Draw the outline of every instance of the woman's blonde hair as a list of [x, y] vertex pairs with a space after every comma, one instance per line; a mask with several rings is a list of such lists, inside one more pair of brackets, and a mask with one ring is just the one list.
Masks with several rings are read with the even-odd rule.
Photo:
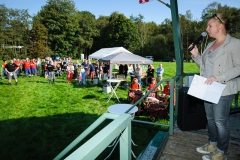
[[213, 18], [217, 20], [218, 22], [223, 24], [224, 25], [227, 32], [230, 30], [230, 21], [226, 15], [222, 13], [218, 13], [216, 14], [212, 14], [214, 15], [210, 18]]

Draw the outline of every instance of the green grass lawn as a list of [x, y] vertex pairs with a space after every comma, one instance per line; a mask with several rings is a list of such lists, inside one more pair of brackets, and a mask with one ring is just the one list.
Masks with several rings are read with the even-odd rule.
[[[109, 94], [104, 93], [102, 89], [103, 83], [95, 85], [89, 82], [86, 86], [78, 85], [75, 81], [71, 84], [67, 83], [64, 77], [57, 78], [55, 84], [49, 84], [47, 79], [40, 77], [25, 78], [21, 76], [18, 79], [20, 84], [16, 87], [12, 81], [12, 86], [7, 86], [7, 79], [1, 79], [0, 84], [0, 159], [23, 160], [52, 159], [58, 154], [101, 115], [106, 112], [108, 107], [117, 103], [115, 96], [108, 103], [107, 100]], [[138, 146], [133, 146], [132, 149], [137, 157], [154, 136], [163, 127], [132, 122], [132, 136], [134, 141]], [[165, 70], [164, 74], [164, 78], [170, 78], [175, 76], [176, 64], [168, 62], [161, 62]], [[126, 99], [128, 90], [124, 90], [124, 86], [120, 86], [117, 90], [117, 94], [122, 103], [128, 103]], [[194, 63], [184, 63], [184, 72], [198, 72], [199, 70]], [[110, 152], [111, 148], [105, 150], [99, 157], [98, 159], [104, 159]], [[110, 122], [109, 120], [101, 126], [93, 133], [87, 137], [85, 141]], [[109, 159], [119, 159], [118, 150], [118, 148]], [[155, 70], [160, 62], [154, 62]], [[162, 122], [168, 123], [168, 120], [162, 120]]]

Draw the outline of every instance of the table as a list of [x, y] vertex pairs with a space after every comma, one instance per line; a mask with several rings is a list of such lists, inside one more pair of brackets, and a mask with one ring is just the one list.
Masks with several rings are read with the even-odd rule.
[[[108, 103], [109, 101], [112, 97], [114, 94], [119, 102], [120, 102], [118, 97], [116, 93], [116, 90], [119, 85], [121, 81], [122, 80], [112, 79], [108, 79], [107, 82], [108, 82], [112, 92], [111, 93], [108, 99], [107, 100]], [[117, 83], [117, 85], [113, 88], [114, 87], [110, 84], [112, 83]]]
[[[114, 104], [116, 105], [111, 105], [113, 106], [108, 107], [108, 112], [111, 113], [118, 114], [122, 114], [126, 112], [129, 108], [133, 106], [132, 104]], [[132, 115], [132, 117], [133, 119], [135, 114], [138, 110], [138, 107], [135, 106], [127, 113]]]

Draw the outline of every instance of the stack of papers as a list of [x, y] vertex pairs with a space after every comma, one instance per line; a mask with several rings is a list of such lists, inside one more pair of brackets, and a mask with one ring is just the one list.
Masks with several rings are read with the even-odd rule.
[[225, 84], [217, 83], [219, 82], [214, 82], [210, 85], [205, 84], [205, 81], [208, 79], [201, 76], [195, 75], [194, 76], [187, 94], [188, 94], [203, 100], [217, 104], [220, 98], [223, 91], [226, 86]]

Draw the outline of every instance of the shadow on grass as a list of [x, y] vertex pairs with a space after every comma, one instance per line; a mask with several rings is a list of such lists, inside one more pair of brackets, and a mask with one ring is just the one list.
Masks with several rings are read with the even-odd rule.
[[[77, 88], [89, 88], [95, 86], [102, 87], [108, 84], [105, 80], [98, 81], [98, 83], [96, 84], [93, 83], [95, 82], [89, 79], [88, 80], [87, 78], [86, 83], [85, 85], [81, 84], [78, 83], [78, 80], [74, 80], [72, 83], [73, 86]], [[122, 88], [124, 85], [121, 83], [117, 89]], [[115, 87], [115, 85], [118, 83], [112, 83], [112, 86]]]
[[84, 98], [82, 99], [96, 99], [96, 96], [94, 95], [87, 95], [82, 97]]
[[40, 80], [42, 81], [36, 80], [29, 80], [26, 82], [31, 82], [44, 84], [48, 84], [49, 82], [49, 80], [44, 81]]
[[7, 80], [3, 81], [0, 81], [0, 85], [8, 85], [8, 84]]
[[[17, 160], [21, 159], [28, 160], [41, 160], [52, 159], [55, 157], [89, 126], [100, 116], [95, 115], [91, 115], [82, 113], [73, 113], [71, 114], [67, 114], [57, 115], [46, 117], [37, 117], [14, 119], [4, 120], [0, 122], [0, 149], [0, 159], [6, 159]], [[138, 145], [137, 147], [133, 146], [132, 148], [136, 155], [139, 155], [159, 129], [158, 127], [154, 127], [150, 125], [146, 125], [137, 123], [132, 123], [132, 135], [134, 142]], [[81, 142], [77, 147], [81, 145], [113, 120], [106, 120], [92, 133]], [[113, 148], [108, 148], [102, 153], [96, 158], [100, 160], [105, 158], [110, 152]], [[119, 149], [115, 149], [115, 150], [109, 159], [119, 159]]]
[[[75, 113], [71, 114], [56, 115], [47, 117], [36, 117], [16, 119], [4, 120], [0, 122], [0, 142], [0, 159], [9, 159], [13, 160], [22, 159], [28, 160], [33, 159], [37, 160], [38, 159], [46, 160], [47, 159], [52, 159], [56, 156], [79, 135], [99, 117], [96, 115], [87, 115], [83, 113]], [[86, 138], [82, 143], [88, 139]]]

